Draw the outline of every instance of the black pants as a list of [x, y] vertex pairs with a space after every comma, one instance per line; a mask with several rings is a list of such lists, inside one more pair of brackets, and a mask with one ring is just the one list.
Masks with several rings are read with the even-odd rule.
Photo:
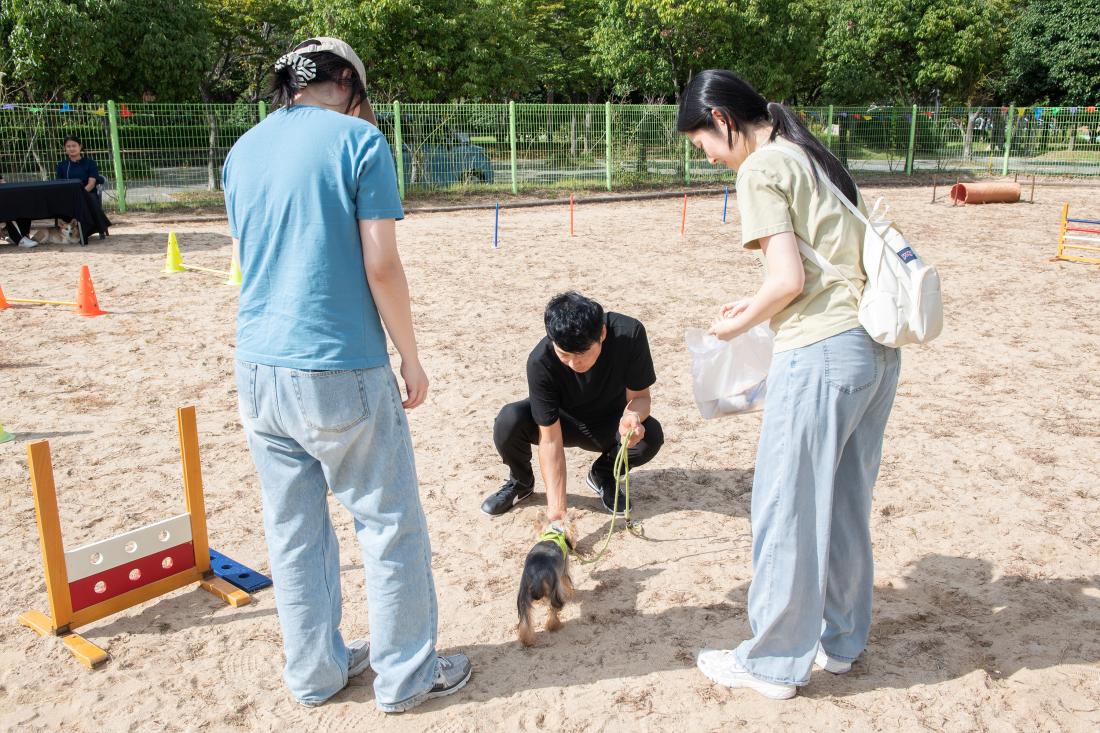
[[12, 242], [17, 244], [23, 237], [30, 237], [31, 229], [32, 219], [16, 219], [18, 220], [4, 222], [7, 235]]
[[[533, 485], [534, 479], [531, 463], [533, 445], [539, 444], [539, 428], [532, 415], [529, 399], [505, 405], [494, 422], [494, 442], [500, 456], [509, 469], [512, 478], [527, 486]], [[619, 417], [615, 416], [596, 424], [583, 424], [563, 414], [560, 420], [565, 447], [577, 447], [600, 454], [591, 468], [604, 478], [611, 478], [614, 458], [619, 449], [621, 438], [618, 431]], [[643, 420], [644, 438], [628, 452], [630, 468], [646, 464], [655, 457], [663, 444], [663, 431], [659, 422], [651, 416]]]

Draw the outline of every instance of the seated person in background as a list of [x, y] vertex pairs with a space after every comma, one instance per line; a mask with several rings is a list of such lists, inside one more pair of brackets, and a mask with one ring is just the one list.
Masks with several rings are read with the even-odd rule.
[[607, 511], [622, 515], [626, 497], [616, 495], [612, 464], [622, 442], [627, 441], [630, 468], [650, 462], [663, 444], [662, 426], [650, 415], [650, 386], [657, 381], [645, 329], [639, 321], [624, 315], [604, 311], [600, 304], [573, 291], [555, 296], [546, 307], [544, 318], [547, 335], [532, 351], [527, 362], [528, 399], [503, 406], [494, 425], [494, 444], [511, 475], [501, 488], [486, 498], [481, 509], [488, 515], [502, 515], [533, 492], [532, 445], [538, 445], [540, 467], [547, 495], [549, 521], [563, 519], [566, 508], [566, 478], [565, 447], [577, 447], [599, 454], [588, 473], [587, 485], [600, 496]]
[[100, 197], [95, 189], [106, 181], [101, 175], [94, 159], [82, 153], [82, 143], [77, 135], [67, 135], [64, 139], [64, 146], [66, 157], [59, 162], [56, 168], [56, 178], [79, 180], [83, 184], [84, 194], [85, 214], [81, 221], [83, 241], [86, 245], [88, 235], [94, 232], [99, 233], [101, 239], [109, 235], [108, 229], [111, 224], [103, 211]]
[[[17, 219], [13, 221], [8, 221], [4, 223], [7, 235], [11, 241], [24, 248], [32, 248], [36, 246], [37, 242], [30, 238], [31, 230], [31, 219]], [[0, 184], [5, 184], [6, 182], [2, 172], [0, 172]]]

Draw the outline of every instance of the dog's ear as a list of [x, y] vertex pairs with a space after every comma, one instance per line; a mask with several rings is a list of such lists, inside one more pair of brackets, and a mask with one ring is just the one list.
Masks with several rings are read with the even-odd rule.
[[548, 519], [546, 511], [541, 508], [536, 514], [533, 524], [533, 528], [537, 534], [541, 534], [545, 529], [548, 523]]
[[577, 513], [575, 509], [568, 509], [564, 518], [563, 523], [566, 535], [571, 545], [575, 545], [576, 543], [577, 532], [576, 525]]

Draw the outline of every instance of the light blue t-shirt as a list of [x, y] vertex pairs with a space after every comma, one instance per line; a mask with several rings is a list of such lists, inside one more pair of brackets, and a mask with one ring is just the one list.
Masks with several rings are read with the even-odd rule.
[[360, 119], [312, 106], [299, 105], [274, 112], [239, 138], [228, 154], [222, 171], [230, 234], [240, 241], [240, 262], [243, 278], [237, 324], [237, 359], [294, 369], [331, 370], [370, 368], [389, 364], [385, 336], [365, 274], [357, 220], [403, 219], [392, 155], [386, 139], [375, 127]]

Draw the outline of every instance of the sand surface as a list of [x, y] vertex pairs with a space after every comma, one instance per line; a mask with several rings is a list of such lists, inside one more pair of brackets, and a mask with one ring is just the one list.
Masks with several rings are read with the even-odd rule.
[[[240, 425], [232, 376], [236, 291], [212, 275], [161, 273], [167, 231], [176, 230], [187, 264], [225, 269], [231, 250], [225, 224], [120, 217], [109, 241], [88, 246], [0, 247], [0, 285], [9, 297], [71, 298], [81, 264], [89, 264], [106, 318], [82, 319], [61, 308], [17, 307], [0, 313], [0, 422], [18, 438], [0, 446], [0, 729], [81, 731], [364, 730], [936, 730], [1096, 730], [1100, 725], [1100, 322], [1100, 269], [1091, 265], [1052, 263], [1062, 202], [1100, 218], [1096, 189], [1041, 187], [1035, 204], [958, 207], [929, 203], [929, 189], [884, 189], [898, 223], [943, 276], [947, 321], [944, 336], [926, 348], [907, 348], [872, 516], [877, 568], [874, 622], [867, 651], [846, 677], [817, 672], [794, 700], [779, 702], [711, 685], [693, 666], [699, 647], [734, 645], [749, 633], [744, 601], [751, 577], [749, 500], [760, 414], [703, 421], [693, 403], [684, 328], [707, 325], [719, 302], [751, 294], [762, 274], [754, 256], [739, 249], [736, 217], [722, 225], [720, 196], [690, 201], [686, 239], [679, 236], [679, 199], [581, 206], [570, 239], [566, 207], [502, 211], [500, 250], [491, 249], [492, 211], [412, 215], [399, 226], [423, 358], [433, 384], [429, 403], [410, 414], [441, 606], [440, 651], [465, 650], [476, 670], [466, 691], [392, 718], [375, 710], [369, 672], [319, 710], [298, 707], [283, 687], [281, 642], [271, 590], [260, 591], [252, 605], [234, 610], [199, 590], [181, 590], [81, 629], [87, 638], [111, 651], [112, 661], [95, 673], [82, 668], [56, 639], [41, 639], [15, 621], [22, 611], [47, 608], [25, 452], [30, 441], [48, 438], [53, 452], [64, 539], [70, 548], [168, 517], [183, 509], [174, 409], [197, 405], [211, 546], [242, 562], [266, 570], [258, 486]], [[506, 516], [490, 521], [478, 506], [505, 476], [491, 443], [491, 424], [501, 404], [525, 396], [524, 358], [542, 334], [541, 310], [549, 296], [570, 287], [646, 323], [658, 372], [653, 405], [668, 438], [661, 455], [633, 475], [633, 496], [647, 539], [618, 534], [601, 565], [573, 568], [578, 594], [564, 612], [565, 628], [524, 651], [514, 638], [514, 593], [543, 491]], [[351, 639], [369, 633], [361, 563], [348, 515], [333, 512], [341, 543], [345, 634]], [[582, 483], [591, 455], [569, 450], [570, 504], [578, 509], [582, 550], [591, 550], [606, 532], [608, 518]]]

